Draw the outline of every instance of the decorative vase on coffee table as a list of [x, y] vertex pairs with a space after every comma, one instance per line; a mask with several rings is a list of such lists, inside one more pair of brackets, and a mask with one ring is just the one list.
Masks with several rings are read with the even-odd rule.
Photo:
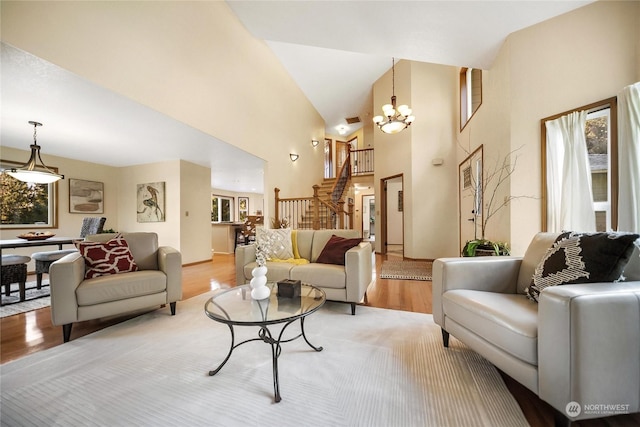
[[265, 299], [269, 297], [271, 292], [269, 288], [266, 286], [267, 282], [267, 266], [257, 266], [252, 271], [252, 278], [250, 282], [250, 285], [252, 289], [251, 293], [251, 297], [255, 300], [260, 300]]

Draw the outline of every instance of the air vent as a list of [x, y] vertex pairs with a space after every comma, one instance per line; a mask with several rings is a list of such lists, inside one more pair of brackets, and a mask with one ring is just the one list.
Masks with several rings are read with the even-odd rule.
[[354, 124], [359, 123], [361, 122], [360, 118], [356, 116], [356, 117], [347, 118], [345, 119], [348, 125], [349, 124]]

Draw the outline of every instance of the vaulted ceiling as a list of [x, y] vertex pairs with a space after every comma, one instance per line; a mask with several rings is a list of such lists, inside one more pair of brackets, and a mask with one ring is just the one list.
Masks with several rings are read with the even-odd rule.
[[[372, 118], [372, 84], [391, 67], [391, 58], [488, 69], [505, 39], [510, 33], [590, 3], [584, 1], [388, 1], [226, 1], [251, 34], [267, 43], [324, 119], [328, 133], [335, 134], [337, 126], [347, 126], [344, 118], [358, 116], [363, 122]], [[263, 187], [261, 159], [89, 82], [44, 60], [3, 44], [0, 82], [2, 91], [1, 130], [2, 145], [27, 149], [33, 129], [21, 118], [28, 114], [30, 119], [49, 118], [38, 131], [38, 140], [47, 154], [75, 158], [90, 145], [91, 153], [84, 160], [116, 166], [164, 161], [168, 155], [211, 167], [213, 187], [240, 192], [260, 192]], [[162, 159], [154, 148], [160, 144], [173, 147], [165, 151]], [[193, 143], [177, 145], [167, 143], [177, 139]], [[362, 124], [348, 127], [350, 132]]]

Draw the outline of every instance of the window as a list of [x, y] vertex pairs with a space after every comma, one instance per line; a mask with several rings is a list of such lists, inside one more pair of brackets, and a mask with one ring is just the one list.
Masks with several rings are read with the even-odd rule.
[[[57, 227], [57, 211], [56, 207], [57, 193], [57, 183], [43, 184], [26, 183], [15, 179], [4, 173], [0, 173], [0, 221], [3, 228], [25, 229], [52, 228]], [[24, 164], [10, 161], [0, 160], [0, 170], [2, 171]], [[57, 172], [57, 168], [49, 168]]]
[[460, 74], [460, 129], [463, 129], [482, 103], [482, 70], [470, 68], [462, 68]]
[[611, 182], [612, 174], [609, 172], [612, 170], [611, 157], [611, 109], [608, 104], [602, 108], [596, 108], [588, 112], [586, 123], [585, 136], [591, 173], [592, 193], [596, 218], [596, 231], [603, 231], [612, 230], [612, 215], [611, 211], [612, 187]]
[[233, 198], [229, 197], [220, 196], [212, 195], [211, 222], [230, 222], [234, 219], [232, 217], [233, 207]]
[[[617, 101], [615, 97], [562, 113], [542, 120], [542, 129], [541, 133], [542, 153], [546, 153], [546, 122], [577, 111], [587, 111], [585, 130], [585, 135], [591, 178], [591, 188], [597, 231], [617, 230], [618, 171], [617, 150]], [[547, 192], [547, 180], [551, 173], [548, 169], [546, 154], [542, 156], [542, 189], [543, 203], [542, 208], [543, 230], [547, 230], [548, 209]]]

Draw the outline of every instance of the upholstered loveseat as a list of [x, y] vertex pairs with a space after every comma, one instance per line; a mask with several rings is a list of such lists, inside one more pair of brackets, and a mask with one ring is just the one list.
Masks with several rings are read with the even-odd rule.
[[[131, 233], [121, 233], [137, 266], [137, 271], [108, 274], [85, 279], [86, 266], [82, 251], [70, 254], [51, 264], [49, 272], [51, 288], [51, 316], [53, 325], [62, 325], [64, 342], [69, 341], [73, 322], [77, 322], [121, 314], [151, 307], [169, 304], [172, 316], [176, 312], [176, 302], [182, 298], [182, 269], [180, 252], [171, 247], [158, 245], [158, 237], [156, 233], [135, 232]], [[117, 234], [100, 234], [86, 236], [85, 242], [106, 242], [114, 238]]]
[[[299, 258], [309, 260], [307, 264], [299, 264], [292, 262], [281, 262], [267, 261], [266, 265], [268, 269], [267, 278], [270, 283], [285, 279], [299, 280], [322, 289], [326, 294], [328, 300], [346, 302], [351, 303], [351, 313], [355, 314], [356, 304], [361, 302], [372, 279], [372, 249], [369, 242], [362, 242], [347, 251], [344, 256], [344, 265], [317, 263], [318, 258], [333, 235], [348, 239], [359, 237], [359, 232], [355, 230], [296, 230], [295, 236]], [[236, 281], [238, 285], [248, 283], [252, 277], [252, 270], [257, 266], [256, 259], [256, 245], [238, 246], [235, 254], [236, 274]]]
[[538, 294], [538, 303], [527, 297], [525, 290], [531, 285], [534, 272], [539, 275], [540, 271], [536, 269], [543, 259], [549, 259], [548, 252], [559, 234], [539, 233], [532, 241], [523, 258], [513, 257], [446, 258], [435, 260], [433, 268], [433, 314], [435, 322], [442, 327], [444, 344], [448, 347], [449, 333], [483, 356], [501, 370], [524, 385], [557, 410], [556, 419], [575, 419], [598, 418], [625, 412], [632, 413], [640, 411], [640, 256], [636, 247], [623, 271], [626, 281], [615, 283], [588, 283], [546, 287]]

